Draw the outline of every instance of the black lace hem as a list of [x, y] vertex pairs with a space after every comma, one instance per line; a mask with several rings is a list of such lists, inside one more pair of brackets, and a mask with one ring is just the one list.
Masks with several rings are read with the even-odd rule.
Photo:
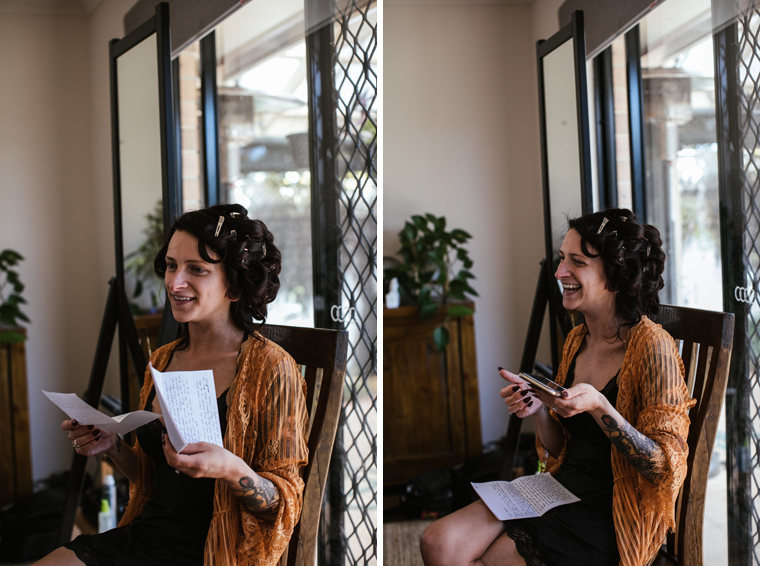
[[545, 549], [542, 549], [540, 543], [536, 542], [535, 533], [525, 524], [514, 521], [506, 522], [506, 533], [515, 543], [516, 549], [525, 562], [526, 566], [557, 566], [556, 562], [550, 558], [546, 556]]
[[81, 535], [73, 540], [63, 545], [75, 553], [76, 557], [87, 566], [113, 566], [113, 562], [112, 557], [101, 551], [91, 547], [88, 541], [89, 535]]

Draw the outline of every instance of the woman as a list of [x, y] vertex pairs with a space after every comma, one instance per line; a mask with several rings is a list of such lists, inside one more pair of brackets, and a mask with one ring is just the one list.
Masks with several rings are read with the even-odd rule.
[[[87, 457], [105, 453], [130, 481], [130, 502], [119, 527], [99, 535], [81, 536], [41, 560], [38, 565], [181, 565], [275, 564], [286, 547], [300, 514], [303, 485], [299, 470], [307, 462], [306, 433], [309, 419], [305, 405], [305, 384], [291, 356], [256, 332], [254, 320], [265, 321], [268, 305], [278, 293], [281, 255], [264, 223], [248, 219], [246, 209], [238, 205], [219, 205], [185, 214], [173, 225], [169, 239], [155, 259], [155, 272], [164, 280], [173, 315], [183, 328], [180, 339], [154, 352], [150, 360], [158, 371], [213, 370], [224, 448], [205, 443], [190, 444], [180, 455], [175, 451], [159, 419], [138, 429], [135, 447], [129, 446], [116, 435], [68, 420], [62, 423], [76, 452]], [[139, 406], [161, 414], [149, 370], [147, 370]]]
[[566, 340], [556, 381], [568, 388], [559, 398], [532, 389], [518, 375], [499, 368], [501, 377], [510, 383], [500, 392], [511, 413], [523, 418], [532, 415], [536, 428], [539, 457], [556, 479], [582, 500], [552, 509], [539, 518], [500, 522], [480, 500], [432, 524], [423, 535], [420, 548], [426, 565], [455, 564], [644, 566], [653, 558], [674, 522], [674, 502], [686, 473], [688, 410], [693, 404], [684, 383], [684, 368], [672, 337], [647, 317], [658, 312], [665, 256], [656, 227], [638, 224], [630, 211], [617, 208], [571, 220], [559, 254], [559, 265], [555, 276], [563, 286], [563, 307], [582, 313], [584, 322], [571, 331]]

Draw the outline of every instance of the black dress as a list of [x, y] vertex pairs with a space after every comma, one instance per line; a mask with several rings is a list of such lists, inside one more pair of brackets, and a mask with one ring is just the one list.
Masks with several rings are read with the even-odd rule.
[[[617, 566], [620, 560], [616, 542], [612, 511], [613, 476], [611, 466], [611, 445], [608, 438], [590, 414], [582, 413], [569, 418], [560, 417], [559, 421], [569, 432], [570, 438], [566, 460], [554, 476], [559, 482], [579, 498], [580, 502], [557, 507], [536, 518], [506, 521], [506, 532], [515, 542], [518, 551], [528, 566], [560, 566], [581, 564], [585, 566]], [[601, 391], [614, 407], [617, 398], [618, 388], [616, 374]], [[575, 360], [567, 371], [566, 388], [573, 384]]]
[[[184, 474], [178, 474], [166, 461], [161, 441], [164, 428], [159, 419], [155, 420], [137, 429], [137, 437], [142, 448], [155, 464], [152, 494], [139, 518], [129, 525], [94, 535], [83, 535], [64, 545], [75, 553], [78, 559], [88, 566], [155, 566], [174, 565], [181, 566], [202, 565], [206, 538], [213, 512], [213, 499], [215, 480], [210, 478], [193, 479]], [[217, 399], [222, 435], [226, 431], [227, 418], [226, 391]], [[151, 410], [155, 389], [146, 402], [146, 410]]]

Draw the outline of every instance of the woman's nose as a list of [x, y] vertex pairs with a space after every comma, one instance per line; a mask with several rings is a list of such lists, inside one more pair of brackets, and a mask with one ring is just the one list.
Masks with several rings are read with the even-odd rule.
[[176, 272], [166, 277], [167, 288], [175, 290], [186, 286], [186, 281], [180, 272]]
[[555, 273], [555, 279], [559, 279], [568, 273], [566, 268], [563, 260], [560, 260], [559, 264]]

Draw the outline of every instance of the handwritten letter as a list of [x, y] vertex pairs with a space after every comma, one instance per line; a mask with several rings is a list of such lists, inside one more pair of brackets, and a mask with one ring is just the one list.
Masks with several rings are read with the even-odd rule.
[[180, 454], [189, 443], [204, 442], [223, 446], [212, 370], [173, 372], [159, 372], [150, 365], [155, 386], [164, 415], [164, 419], [170, 440]]
[[473, 487], [484, 502], [496, 517], [500, 520], [506, 520], [541, 516], [547, 511], [557, 506], [581, 501], [566, 489], [549, 474], [545, 473], [536, 475], [523, 476], [511, 482], [501, 481], [478, 483], [472, 483]]
[[140, 410], [117, 416], [112, 418], [92, 407], [73, 393], [60, 393], [43, 391], [44, 394], [55, 404], [71, 418], [84, 425], [92, 425], [110, 432], [120, 434], [125, 434], [153, 420], [157, 419], [160, 415], [150, 412]]

